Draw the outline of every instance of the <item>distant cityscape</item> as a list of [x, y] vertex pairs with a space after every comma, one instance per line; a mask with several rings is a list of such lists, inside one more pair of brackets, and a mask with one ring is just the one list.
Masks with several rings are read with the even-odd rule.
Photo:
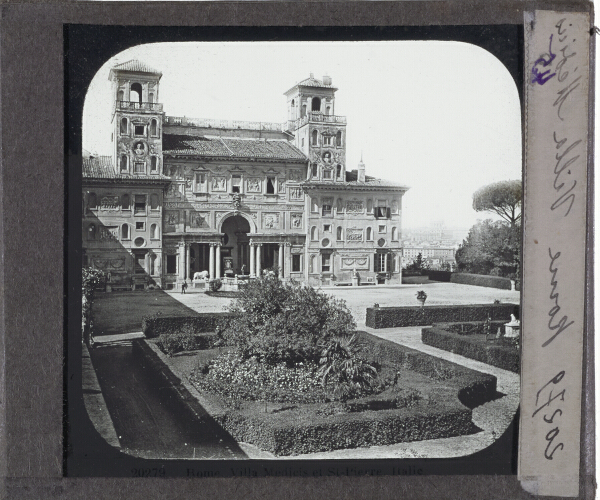
[[435, 221], [426, 226], [410, 228], [403, 228], [402, 241], [403, 250], [402, 263], [403, 268], [413, 263], [420, 253], [421, 254], [424, 266], [436, 270], [443, 269], [454, 270], [456, 264], [455, 257], [455, 253], [459, 246], [468, 234], [470, 228], [465, 228], [447, 227], [443, 221]]

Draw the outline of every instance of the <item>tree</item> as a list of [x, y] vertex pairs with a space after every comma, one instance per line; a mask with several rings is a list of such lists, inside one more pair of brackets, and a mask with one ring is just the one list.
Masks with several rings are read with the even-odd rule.
[[511, 180], [493, 183], [478, 189], [473, 195], [473, 209], [478, 212], [483, 211], [493, 212], [497, 214], [513, 226], [519, 223], [521, 216], [522, 189], [520, 180]]
[[423, 260], [422, 253], [419, 253], [416, 258], [412, 263], [407, 266], [406, 270], [420, 271], [428, 268], [428, 267], [427, 263]]
[[519, 225], [511, 225], [503, 221], [488, 220], [479, 222], [471, 228], [469, 234], [457, 251], [455, 257], [459, 271], [477, 274], [492, 275], [518, 279], [520, 260], [521, 237]]

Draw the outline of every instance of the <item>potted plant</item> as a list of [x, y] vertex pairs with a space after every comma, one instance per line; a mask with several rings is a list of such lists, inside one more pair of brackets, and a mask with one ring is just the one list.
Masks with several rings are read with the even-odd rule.
[[422, 290], [417, 292], [417, 300], [421, 303], [421, 307], [424, 307], [424, 304], [427, 298], [427, 295], [425, 291]]

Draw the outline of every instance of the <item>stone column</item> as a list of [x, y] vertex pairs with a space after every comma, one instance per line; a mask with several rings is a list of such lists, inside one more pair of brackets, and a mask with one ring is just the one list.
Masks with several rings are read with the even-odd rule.
[[190, 244], [186, 242], [185, 246], [186, 250], [186, 261], [185, 274], [184, 278], [187, 279], [192, 277], [190, 275], [189, 277], [190, 259]]
[[255, 271], [255, 247], [254, 243], [250, 240], [249, 244], [250, 258], [250, 268], [249, 273], [250, 271], [250, 277], [254, 277], [256, 276]]
[[179, 243], [178, 261], [179, 267], [178, 271], [178, 275], [180, 279], [184, 279], [185, 265], [185, 248], [183, 243]]
[[215, 275], [215, 245], [212, 243], [210, 243], [210, 247], [209, 266], [209, 279], [214, 279]]
[[216, 278], [220, 280], [221, 274], [221, 244], [217, 242], [216, 247]]
[[284, 254], [284, 243], [280, 243], [279, 245], [278, 254], [278, 259], [279, 275], [282, 280], [285, 277], [284, 272], [284, 258], [283, 260]]
[[388, 255], [387, 251], [384, 255], [384, 271], [387, 272], [388, 272]]
[[259, 278], [261, 274], [261, 250], [262, 244], [257, 244], [256, 247], [256, 274]]

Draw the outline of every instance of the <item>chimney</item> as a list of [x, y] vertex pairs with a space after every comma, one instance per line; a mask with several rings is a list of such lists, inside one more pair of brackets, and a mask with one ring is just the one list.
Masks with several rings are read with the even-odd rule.
[[310, 74], [310, 78], [313, 79], [314, 79], [314, 73], [311, 72]]
[[332, 84], [332, 78], [330, 76], [326, 75], [324, 76], [323, 77], [323, 84], [329, 86], [333, 85]]
[[357, 180], [358, 183], [364, 183], [365, 181], [365, 165], [363, 162], [362, 155], [362, 151], [361, 153], [361, 159], [358, 165], [358, 169]]

